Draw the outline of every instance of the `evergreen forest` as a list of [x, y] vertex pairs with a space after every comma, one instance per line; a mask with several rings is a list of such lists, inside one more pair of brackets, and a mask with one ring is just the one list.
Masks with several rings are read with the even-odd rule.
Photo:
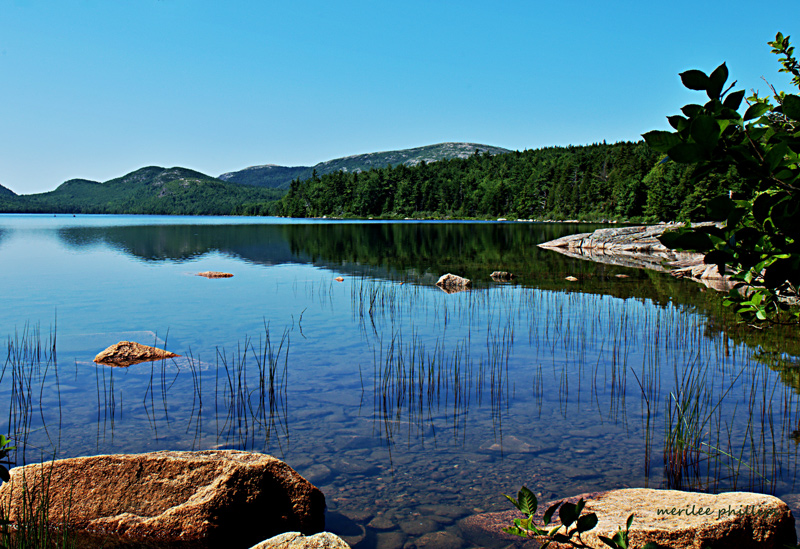
[[[742, 180], [734, 170], [723, 173], [711, 173], [698, 183], [692, 183], [692, 166], [673, 163], [641, 141], [581, 146], [552, 147], [493, 155], [477, 152], [468, 159], [458, 158], [413, 166], [398, 165], [357, 173], [338, 172], [319, 176], [315, 173], [307, 181], [293, 180], [288, 193], [273, 210], [276, 214], [295, 217], [476, 218], [609, 220], [613, 219], [637, 222], [654, 222], [696, 218], [709, 199], [722, 192], [740, 192]], [[259, 214], [263, 211], [253, 210], [245, 213]]]

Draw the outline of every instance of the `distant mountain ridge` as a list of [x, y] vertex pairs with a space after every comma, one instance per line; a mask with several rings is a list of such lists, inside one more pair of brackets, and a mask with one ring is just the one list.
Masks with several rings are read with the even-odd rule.
[[0, 211], [12, 212], [86, 213], [178, 214], [185, 215], [227, 215], [238, 212], [241, 208], [265, 205], [279, 198], [284, 191], [242, 185], [231, 182], [226, 182], [199, 172], [181, 167], [167, 168], [149, 166], [103, 183], [82, 179], [68, 180], [49, 192], [21, 196], [0, 194]]
[[0, 196], [16, 196], [16, 193], [15, 193], [11, 190], [1, 185], [0, 186]]
[[467, 158], [477, 151], [494, 155], [509, 153], [508, 149], [481, 144], [462, 142], [448, 142], [438, 144], [408, 149], [359, 154], [322, 162], [310, 167], [301, 166], [287, 167], [270, 164], [259, 166], [252, 166], [239, 171], [220, 174], [219, 179], [253, 186], [277, 188], [286, 188], [293, 179], [307, 180], [311, 178], [314, 171], [320, 176], [340, 171], [357, 173], [367, 171], [373, 168], [382, 168], [390, 164], [394, 166], [401, 164], [414, 167], [422, 162], [430, 163], [445, 159], [460, 158]]

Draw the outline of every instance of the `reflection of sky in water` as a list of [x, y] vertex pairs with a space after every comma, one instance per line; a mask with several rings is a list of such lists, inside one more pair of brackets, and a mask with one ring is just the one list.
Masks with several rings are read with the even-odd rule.
[[[359, 265], [322, 268], [301, 261], [272, 265], [246, 259], [259, 253], [257, 230], [253, 240], [229, 241], [184, 260], [147, 260], [124, 250], [117, 234], [76, 244], [62, 238], [72, 222], [112, 229], [121, 218], [92, 217], [0, 216], [1, 337], [38, 323], [45, 339], [53, 322], [58, 324], [58, 380], [54, 368], [36, 370], [30, 439], [24, 459], [35, 460], [57, 447], [60, 456], [167, 449], [240, 448], [266, 451], [283, 458], [322, 487], [333, 511], [371, 513], [394, 514], [396, 524], [424, 512], [425, 505], [447, 504], [464, 509], [506, 510], [499, 493], [514, 493], [524, 483], [553, 497], [621, 486], [660, 485], [665, 399], [675, 389], [675, 373], [692, 364], [708, 369], [706, 390], [717, 395], [734, 384], [720, 412], [738, 441], [745, 427], [733, 418], [747, 408], [745, 397], [765, 386], [796, 409], [796, 396], [767, 368], [746, 360], [744, 348], [727, 349], [720, 336], [703, 337], [703, 318], [649, 301], [502, 285], [448, 296], [434, 287], [352, 276]], [[157, 362], [116, 369], [97, 367], [91, 361], [95, 354], [121, 338], [149, 344], [157, 338], [183, 357], [166, 363]], [[794, 448], [780, 428], [776, 434], [785, 476], [771, 487], [780, 494], [794, 491]], [[645, 463], [645, 404], [639, 382], [651, 391], [653, 435], [648, 479]], [[263, 362], [265, 323], [269, 328], [275, 365], [273, 393], [258, 383], [271, 374]], [[194, 274], [208, 270], [232, 272], [234, 278], [210, 280]], [[0, 402], [12, 402], [7, 377], [0, 384]], [[156, 224], [159, 219], [128, 216], [124, 224]], [[167, 218], [170, 224], [189, 224], [189, 218]], [[224, 218], [224, 223], [245, 225], [244, 220]], [[653, 372], [653, 363], [664, 370], [659, 378]], [[219, 250], [248, 249], [240, 255]], [[290, 339], [277, 351], [284, 332]], [[3, 422], [0, 431], [14, 429]]]

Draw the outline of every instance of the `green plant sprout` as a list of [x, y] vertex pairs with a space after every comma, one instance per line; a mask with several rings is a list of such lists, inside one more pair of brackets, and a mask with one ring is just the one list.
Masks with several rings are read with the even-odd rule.
[[[516, 499], [504, 494], [507, 499], [520, 511], [528, 517], [514, 519], [513, 527], [503, 528], [504, 532], [526, 538], [533, 536], [541, 537], [546, 539], [541, 547], [544, 549], [554, 542], [565, 544], [578, 549], [589, 549], [591, 546], [585, 544], [581, 538], [582, 534], [595, 528], [599, 520], [595, 513], [582, 514], [584, 510], [585, 502], [582, 498], [576, 503], [558, 502], [550, 506], [545, 512], [542, 518], [543, 527], [536, 526], [534, 519], [538, 504], [535, 494], [524, 485], [520, 490]], [[613, 549], [629, 549], [629, 531], [634, 519], [634, 514], [630, 514], [627, 520], [625, 529], [619, 528], [611, 538], [599, 535], [597, 536], [604, 544]], [[557, 510], [560, 523], [546, 530]], [[649, 542], [641, 549], [658, 549], [658, 545], [653, 542]]]
[[10, 481], [10, 474], [7, 465], [9, 466], [13, 464], [8, 458], [9, 454], [16, 449], [16, 446], [10, 446], [11, 440], [4, 435], [0, 435], [0, 478], [4, 482]]

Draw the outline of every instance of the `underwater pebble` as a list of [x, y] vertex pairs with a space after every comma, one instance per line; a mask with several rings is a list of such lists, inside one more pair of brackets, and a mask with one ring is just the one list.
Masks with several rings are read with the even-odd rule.
[[376, 549], [401, 549], [405, 542], [407, 536], [401, 532], [381, 532], [376, 535]]
[[320, 464], [316, 464], [306, 468], [301, 468], [298, 472], [308, 481], [316, 485], [326, 480], [330, 477], [332, 472], [327, 466]]
[[438, 529], [438, 523], [429, 519], [416, 519], [414, 520], [408, 520], [400, 523], [401, 530], [407, 534], [412, 535], [420, 535], [435, 531]]
[[379, 516], [372, 519], [367, 525], [369, 527], [378, 530], [387, 530], [391, 529], [395, 527], [395, 523], [391, 520], [383, 516]]
[[404, 547], [407, 549], [421, 549], [425, 548], [448, 549], [459, 549], [464, 546], [464, 541], [460, 538], [449, 532], [433, 532], [424, 535], [412, 542], [407, 542]]
[[453, 505], [422, 505], [418, 508], [420, 512], [426, 514], [440, 515], [445, 517], [456, 518], [460, 518], [471, 513], [467, 508]]

